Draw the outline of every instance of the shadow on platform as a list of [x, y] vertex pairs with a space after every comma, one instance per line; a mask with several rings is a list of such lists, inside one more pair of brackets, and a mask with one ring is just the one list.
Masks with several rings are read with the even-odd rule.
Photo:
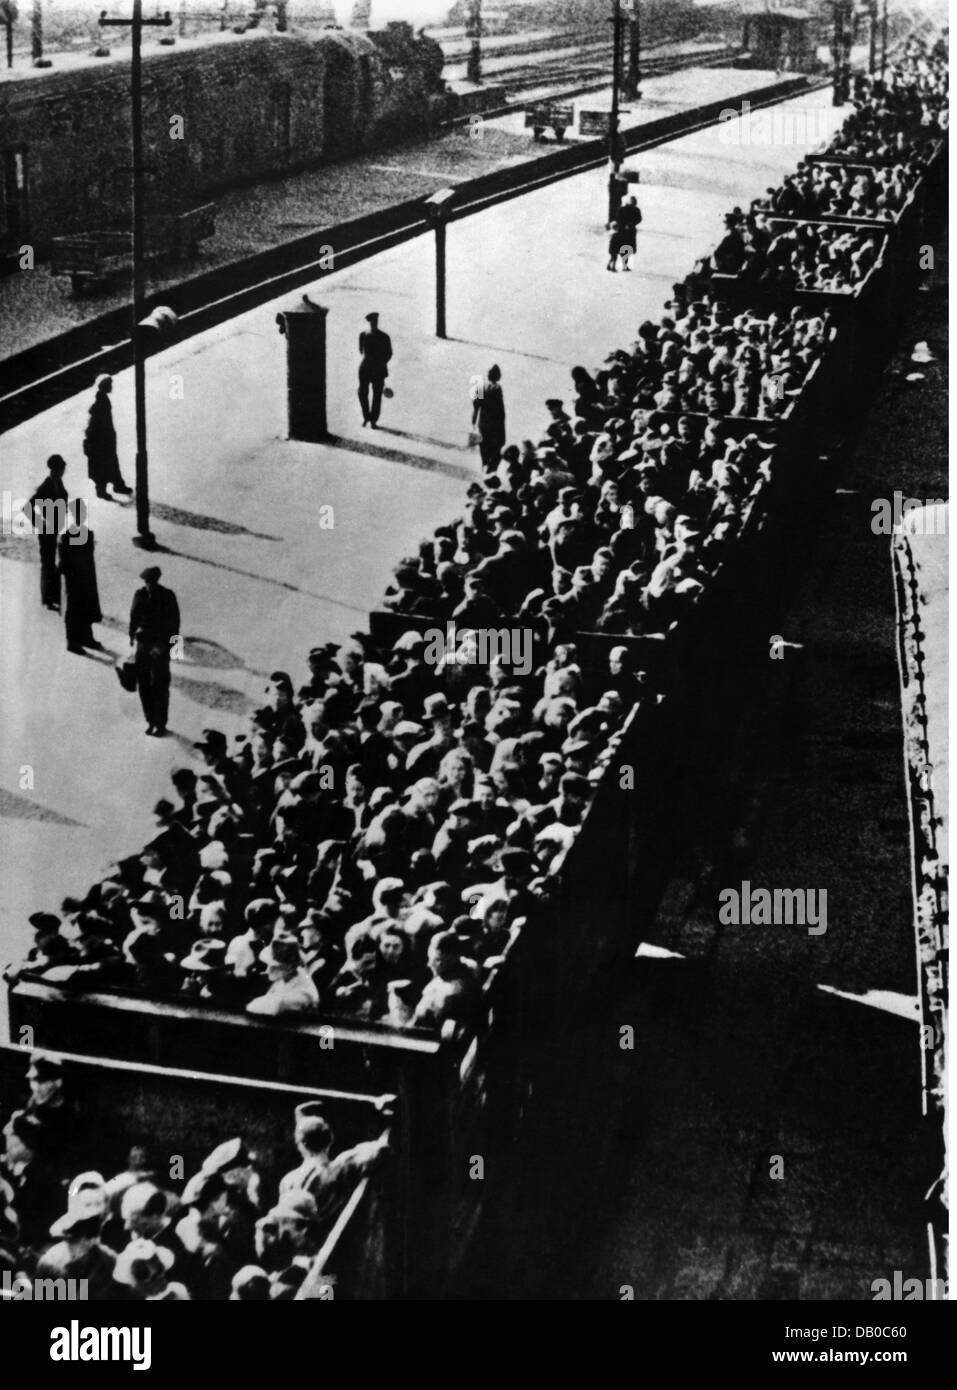
[[[421, 470], [439, 473], [447, 477], [461, 481], [472, 482], [476, 476], [476, 471], [461, 465], [409, 454], [364, 440], [347, 438], [337, 435], [330, 435], [322, 442], [330, 447], [344, 450]], [[453, 448], [457, 446], [442, 444], [442, 448]], [[390, 431], [396, 435], [400, 432]]]

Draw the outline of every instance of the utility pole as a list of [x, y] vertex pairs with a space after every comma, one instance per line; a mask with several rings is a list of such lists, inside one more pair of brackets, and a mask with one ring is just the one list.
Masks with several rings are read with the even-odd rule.
[[881, 35], [881, 80], [884, 81], [886, 72], [887, 60], [888, 32], [888, 0], [883, 0]]
[[869, 41], [868, 72], [873, 78], [877, 63], [877, 39], [878, 17], [878, 0], [869, 0], [868, 24], [869, 28]]
[[169, 27], [172, 23], [169, 11], [160, 17], [143, 20], [141, 0], [133, 0], [132, 19], [108, 19], [106, 11], [102, 11], [99, 22], [102, 27], [127, 27], [131, 29], [132, 176], [133, 295], [131, 328], [133, 351], [136, 430], [136, 490], [137, 534], [133, 543], [145, 549], [155, 549], [156, 541], [150, 529], [145, 380], [145, 358], [142, 328], [145, 304], [144, 183], [142, 111], [142, 31], [144, 24], [153, 27]]
[[13, 68], [13, 27], [17, 17], [17, 8], [15, 0], [0, 0], [0, 21], [5, 25], [6, 33], [6, 46], [7, 68]]
[[640, 99], [641, 57], [640, 0], [632, 0], [632, 8], [625, 21], [628, 34], [628, 60], [625, 72], [624, 87], [626, 99], [630, 101]]
[[483, 30], [481, 7], [481, 0], [470, 0], [466, 30], [466, 35], [471, 41], [469, 56], [467, 66], [467, 74], [468, 80], [476, 84], [480, 84], [482, 80], [482, 60], [481, 41]]
[[612, 100], [608, 131], [610, 171], [609, 180], [608, 223], [615, 221], [620, 203], [620, 190], [618, 176], [622, 160], [622, 153], [619, 132], [619, 105], [622, 74], [622, 27], [621, 0], [614, 0], [614, 13], [609, 21], [613, 26]]
[[852, 0], [832, 0], [834, 27], [832, 45], [833, 69], [833, 92], [832, 103], [836, 106], [842, 105], [848, 100], [850, 81], [850, 60], [852, 20]]

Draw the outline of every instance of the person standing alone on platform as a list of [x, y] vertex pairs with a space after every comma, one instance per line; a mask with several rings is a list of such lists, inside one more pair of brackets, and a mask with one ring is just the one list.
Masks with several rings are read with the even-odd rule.
[[63, 482], [67, 462], [59, 455], [52, 455], [47, 462], [48, 476], [36, 489], [28, 504], [31, 521], [38, 539], [40, 558], [40, 587], [41, 601], [46, 608], [59, 612], [61, 591], [61, 578], [57, 563], [57, 550], [59, 534], [68, 520], [67, 506], [68, 492]]
[[388, 365], [392, 357], [392, 345], [390, 336], [378, 328], [379, 313], [373, 312], [366, 315], [369, 328], [361, 333], [359, 339], [360, 362], [359, 367], [359, 385], [358, 394], [363, 416], [363, 426], [368, 425], [375, 429], [379, 418], [382, 398], [388, 373]]
[[90, 408], [83, 448], [88, 460], [89, 476], [94, 483], [97, 497], [108, 499], [107, 486], [112, 486], [115, 493], [129, 495], [133, 491], [122, 478], [118, 461], [116, 439], [110, 399], [113, 381], [112, 377], [104, 374], [97, 378], [95, 398]]
[[86, 648], [101, 649], [103, 645], [93, 637], [92, 624], [103, 620], [99, 602], [94, 553], [94, 534], [86, 524], [86, 503], [78, 498], [69, 507], [70, 522], [59, 538], [59, 569], [65, 587], [65, 605], [64, 614], [68, 652], [79, 654]]
[[145, 585], [134, 594], [131, 610], [129, 631], [131, 645], [135, 646], [138, 691], [147, 725], [146, 734], [161, 737], [167, 733], [170, 679], [171, 644], [180, 632], [180, 614], [175, 592], [159, 584], [161, 570], [153, 565], [140, 573]]
[[504, 396], [501, 385], [501, 371], [497, 365], [493, 365], [483, 380], [475, 379], [472, 390], [473, 409], [472, 423], [478, 434], [481, 461], [486, 472], [492, 472], [498, 465], [506, 440]]

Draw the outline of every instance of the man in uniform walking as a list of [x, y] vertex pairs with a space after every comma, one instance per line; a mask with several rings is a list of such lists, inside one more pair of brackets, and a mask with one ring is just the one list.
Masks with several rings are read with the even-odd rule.
[[370, 328], [360, 333], [359, 341], [360, 358], [358, 394], [363, 416], [363, 426], [368, 425], [375, 429], [379, 418], [385, 382], [388, 375], [388, 364], [392, 356], [392, 345], [390, 337], [378, 327], [379, 313], [371, 312], [365, 316]]
[[137, 590], [132, 602], [129, 631], [131, 644], [136, 650], [137, 687], [147, 725], [146, 734], [162, 738], [167, 730], [170, 678], [171, 643], [180, 632], [180, 613], [175, 593], [159, 583], [161, 572], [160, 567], [150, 566], [140, 574], [145, 586]]

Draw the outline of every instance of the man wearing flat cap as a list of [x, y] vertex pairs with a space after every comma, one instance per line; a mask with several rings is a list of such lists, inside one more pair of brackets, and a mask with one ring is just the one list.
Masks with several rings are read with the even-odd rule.
[[76, 1112], [65, 1095], [63, 1067], [59, 1058], [35, 1051], [31, 1056], [26, 1076], [30, 1091], [30, 1098], [25, 1109], [42, 1125], [42, 1138], [45, 1151], [53, 1157], [65, 1159], [70, 1143], [75, 1147], [79, 1131]]
[[392, 357], [392, 345], [390, 337], [378, 327], [379, 314], [374, 312], [365, 315], [369, 328], [359, 334], [360, 361], [358, 378], [359, 382], [358, 394], [363, 416], [363, 425], [376, 428], [380, 413], [383, 392], [388, 373], [388, 365]]
[[162, 571], [157, 566], [149, 566], [141, 572], [142, 586], [135, 594], [132, 602], [129, 627], [130, 644], [134, 646], [138, 691], [147, 725], [146, 733], [151, 736], [163, 737], [167, 729], [170, 677], [171, 643], [180, 632], [180, 613], [175, 593], [159, 583]]

